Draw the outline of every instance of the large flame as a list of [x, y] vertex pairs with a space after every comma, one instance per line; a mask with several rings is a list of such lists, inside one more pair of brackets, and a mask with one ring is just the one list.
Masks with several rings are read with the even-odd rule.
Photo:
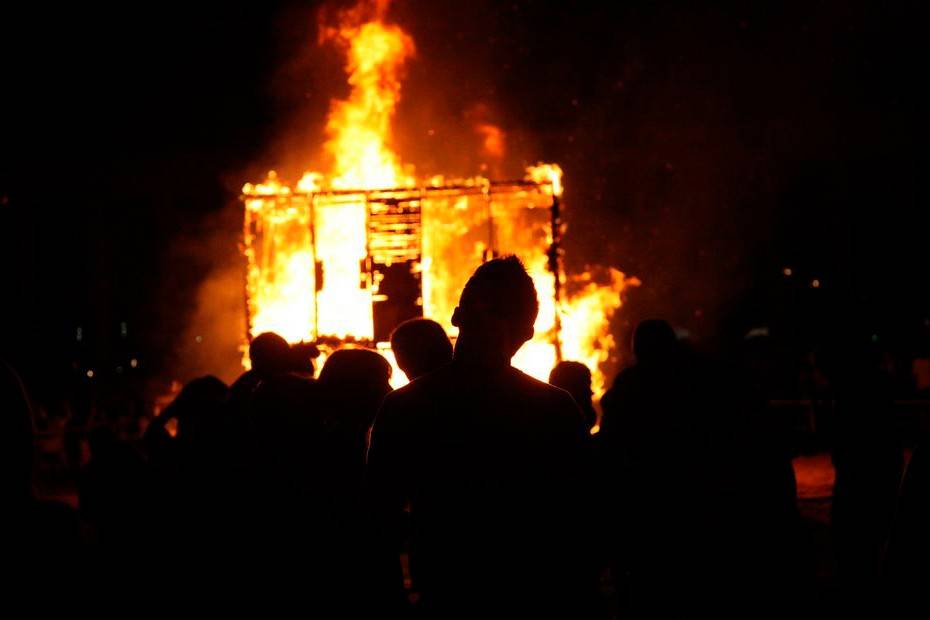
[[[347, 51], [346, 71], [350, 92], [346, 99], [331, 102], [324, 148], [332, 163], [329, 173], [307, 171], [292, 190], [272, 172], [262, 184], [246, 184], [245, 254], [249, 262], [247, 293], [251, 335], [273, 330], [292, 342], [327, 338], [371, 342], [374, 336], [372, 302], [377, 283], [362, 265], [370, 256], [368, 191], [417, 186], [411, 166], [405, 166], [391, 147], [393, 118], [400, 100], [403, 67], [416, 51], [413, 40], [400, 27], [383, 22], [385, 3], [361, 5], [343, 14], [339, 25], [323, 30], [322, 41], [335, 41]], [[417, 269], [421, 275], [423, 314], [442, 323], [454, 338], [450, 318], [468, 274], [496, 251], [515, 254], [522, 259], [536, 287], [540, 306], [534, 337], [514, 356], [514, 365], [544, 381], [559, 359], [582, 361], [592, 369], [595, 394], [601, 394], [605, 384], [601, 369], [614, 345], [609, 328], [610, 318], [619, 307], [624, 286], [637, 283], [614, 269], [598, 281], [589, 272], [563, 280], [555, 276], [550, 251], [553, 235], [550, 206], [563, 195], [562, 171], [558, 165], [541, 163], [527, 169], [527, 183], [507, 193], [493, 195], [487, 178], [448, 181], [438, 176], [418, 186], [436, 188], [456, 186], [470, 188], [468, 192], [435, 195], [417, 200], [422, 212], [422, 255]], [[494, 125], [478, 126], [486, 155], [500, 159], [504, 150], [504, 133]], [[406, 382], [384, 342], [376, 345], [395, 367], [395, 386]], [[374, 17], [359, 19], [366, 12]]]
[[413, 183], [412, 177], [404, 177], [398, 156], [389, 147], [394, 113], [400, 99], [401, 85], [401, 71], [405, 62], [415, 51], [413, 40], [396, 25], [387, 25], [378, 20], [355, 26], [348, 24], [341, 25], [334, 36], [348, 45], [347, 70], [351, 93], [347, 100], [333, 102], [326, 128], [329, 138], [324, 147], [334, 160], [332, 187], [339, 189], [364, 189], [391, 188]]

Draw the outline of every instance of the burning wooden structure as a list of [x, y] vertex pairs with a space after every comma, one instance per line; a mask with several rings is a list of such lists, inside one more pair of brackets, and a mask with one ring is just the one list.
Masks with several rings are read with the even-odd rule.
[[245, 203], [245, 253], [247, 260], [247, 312], [249, 335], [276, 330], [291, 342], [304, 341], [335, 348], [346, 341], [387, 351], [390, 333], [400, 322], [423, 315], [435, 319], [452, 331], [450, 320], [460, 292], [471, 272], [486, 259], [505, 254], [517, 254], [530, 271], [539, 292], [549, 297], [542, 300], [536, 338], [517, 363], [546, 373], [561, 356], [558, 310], [561, 287], [559, 181], [556, 168], [549, 166], [527, 180], [494, 182], [481, 178], [422, 187], [368, 190], [282, 191], [281, 186], [258, 186], [242, 196]]
[[[386, 3], [364, 1], [341, 15], [338, 25], [321, 28], [321, 42], [333, 41], [345, 50], [349, 97], [331, 102], [323, 151], [331, 163], [327, 172], [308, 171], [292, 188], [271, 171], [264, 182], [244, 185], [245, 222], [243, 250], [247, 260], [246, 295], [249, 338], [266, 331], [277, 332], [290, 342], [315, 342], [326, 351], [349, 343], [378, 348], [393, 362], [388, 342], [392, 329], [405, 319], [424, 315], [441, 323], [454, 339], [451, 316], [465, 282], [476, 267], [492, 256], [514, 254], [522, 260], [537, 287], [540, 309], [533, 338], [516, 354], [514, 365], [543, 380], [559, 358], [581, 361], [593, 369], [595, 393], [604, 386], [599, 367], [614, 347], [608, 324], [628, 280], [616, 269], [602, 269], [599, 280], [589, 270], [575, 275], [563, 274], [560, 240], [564, 228], [561, 217], [562, 171], [556, 164], [529, 166], [525, 179], [503, 182], [480, 177], [452, 181], [441, 177], [418, 179], [391, 147], [392, 121], [400, 96], [403, 64], [416, 53], [413, 40], [399, 26], [384, 22]], [[491, 151], [502, 157], [502, 132], [496, 131]]]

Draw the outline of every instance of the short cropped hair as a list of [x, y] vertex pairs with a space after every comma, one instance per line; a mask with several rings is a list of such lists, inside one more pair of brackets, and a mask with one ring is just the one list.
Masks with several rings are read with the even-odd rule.
[[393, 332], [390, 337], [392, 349], [399, 364], [403, 370], [409, 374], [422, 375], [450, 362], [453, 355], [453, 349], [445, 330], [435, 321], [423, 318], [414, 318], [401, 323]]
[[512, 255], [502, 258], [496, 258], [481, 265], [468, 280], [462, 292], [459, 305], [464, 310], [482, 307], [492, 315], [503, 319], [515, 327], [532, 326], [535, 322], [539, 307], [536, 290], [531, 278], [518, 258]]

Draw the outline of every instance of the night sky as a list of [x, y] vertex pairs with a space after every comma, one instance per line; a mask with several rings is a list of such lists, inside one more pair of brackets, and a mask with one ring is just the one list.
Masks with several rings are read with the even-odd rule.
[[[474, 174], [483, 162], [495, 175], [517, 177], [525, 163], [556, 160], [565, 168], [569, 227], [566, 259], [570, 271], [590, 262], [614, 266], [644, 281], [630, 296], [617, 327], [620, 339], [638, 319], [662, 315], [704, 342], [718, 342], [762, 324], [803, 343], [827, 323], [851, 323], [904, 341], [928, 317], [926, 192], [921, 181], [926, 106], [918, 94], [925, 80], [922, 21], [915, 2], [786, 2], [717, 4], [689, 2], [464, 2], [396, 0], [389, 15], [415, 38], [419, 53], [409, 66], [397, 122], [397, 150], [422, 173]], [[238, 189], [274, 166], [290, 177], [319, 160], [322, 128], [330, 98], [346, 94], [339, 52], [315, 43], [320, 2], [260, 2], [251, 7], [166, 2], [111, 7], [4, 7], [0, 16], [3, 92], [0, 113], [0, 203], [4, 289], [2, 354], [29, 375], [68, 375], [73, 361], [108, 369], [130, 355], [141, 359], [148, 375], [163, 378], [207, 371], [212, 358], [192, 351], [193, 336], [218, 316], [234, 316], [243, 304], [237, 282]], [[481, 153], [475, 122], [493, 122], [506, 131], [508, 150], [503, 162], [489, 162]], [[242, 336], [237, 329], [210, 349], [222, 349]]]

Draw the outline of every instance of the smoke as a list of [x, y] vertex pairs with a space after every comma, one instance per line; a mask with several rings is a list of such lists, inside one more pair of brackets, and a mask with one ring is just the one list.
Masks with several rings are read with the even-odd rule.
[[183, 326], [172, 349], [171, 361], [163, 378], [183, 383], [200, 376], [212, 374], [227, 382], [231, 382], [242, 372], [240, 348], [245, 341], [246, 329], [244, 295], [244, 261], [240, 252], [242, 217], [241, 204], [235, 200], [219, 211], [207, 215], [190, 230], [176, 239], [169, 253], [168, 269], [173, 272], [194, 270], [202, 274], [198, 285], [193, 288], [188, 301], [173, 310], [183, 317]]
[[[408, 65], [394, 124], [395, 146], [402, 162], [415, 165], [417, 177], [486, 175], [498, 178], [522, 177], [524, 165], [538, 161], [557, 161], [565, 171], [566, 266], [569, 273], [580, 273], [593, 264], [616, 268], [643, 281], [616, 319], [617, 341], [623, 344], [636, 321], [660, 315], [698, 336], [710, 335], [725, 321], [731, 306], [752, 284], [754, 254], [765, 250], [774, 206], [773, 165], [767, 147], [779, 138], [770, 134], [755, 135], [740, 122], [746, 111], [736, 111], [726, 82], [720, 82], [711, 68], [725, 65], [752, 87], [765, 77], [753, 60], [734, 54], [735, 35], [727, 32], [687, 56], [681, 53], [695, 42], [694, 36], [651, 15], [616, 15], [593, 4], [572, 12], [515, 2], [511, 8], [480, 0], [473, 3], [395, 3], [383, 19], [400, 24], [416, 40], [417, 57]], [[331, 100], [346, 98], [343, 49], [319, 43], [318, 24], [335, 23], [326, 13], [289, 15], [282, 57], [293, 56], [271, 79], [284, 121], [266, 160], [292, 183], [307, 169], [325, 169], [325, 124]], [[707, 32], [726, 26], [726, 15], [695, 14]], [[742, 105], [759, 108], [759, 117], [771, 111], [769, 102], [748, 100]], [[370, 13], [375, 4], [360, 4]]]

